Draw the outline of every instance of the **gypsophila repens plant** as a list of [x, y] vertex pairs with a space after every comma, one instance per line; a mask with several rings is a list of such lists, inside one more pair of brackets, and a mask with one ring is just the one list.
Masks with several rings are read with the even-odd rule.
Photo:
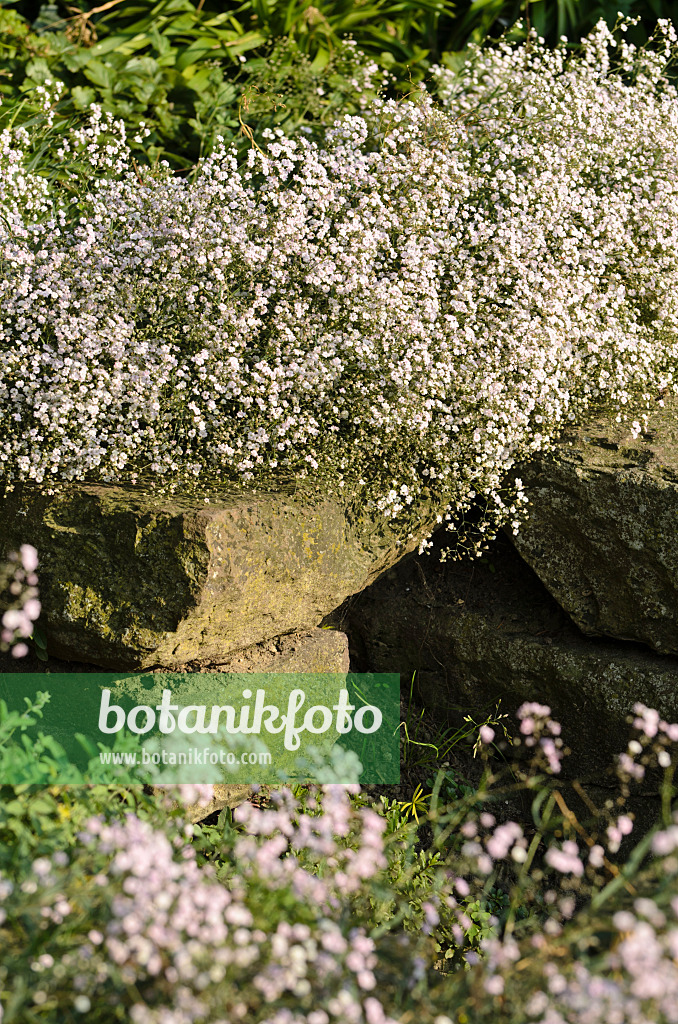
[[636, 53], [600, 26], [578, 52], [548, 51], [532, 35], [523, 46], [476, 51], [461, 73], [436, 72], [443, 110], [423, 93], [405, 102], [380, 101], [328, 131], [322, 144], [274, 131], [239, 164], [233, 147], [219, 145], [186, 182], [163, 167], [140, 170], [131, 159], [122, 128], [93, 107], [90, 124], [63, 141], [63, 160], [77, 156], [91, 168], [78, 178], [79, 197], [66, 199], [24, 169], [27, 140], [22, 131], [2, 133], [0, 336], [1, 475], [5, 483], [144, 479], [204, 489], [212, 482], [288, 479], [349, 496], [365, 513], [386, 517], [401, 537], [416, 537], [423, 551], [436, 521], [455, 525], [475, 501], [484, 512], [476, 547], [503, 521], [518, 529], [524, 499], [515, 464], [552, 446], [564, 428], [593, 404], [617, 409], [636, 435], [662, 389], [675, 388], [678, 244], [673, 226], [678, 212], [676, 92], [664, 78], [676, 47], [672, 26], [661, 25], [653, 48]]
[[31, 545], [23, 544], [18, 552], [10, 552], [6, 562], [0, 564], [0, 651], [10, 651], [13, 657], [20, 658], [28, 654], [28, 647], [25, 641], [33, 634], [34, 624], [40, 616], [41, 606], [39, 599], [37, 568], [38, 564], [37, 550]]

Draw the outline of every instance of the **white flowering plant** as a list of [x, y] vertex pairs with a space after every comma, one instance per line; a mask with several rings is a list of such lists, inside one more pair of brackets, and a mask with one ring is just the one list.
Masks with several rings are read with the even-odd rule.
[[[676, 46], [671, 26], [662, 25], [654, 49], [636, 52], [600, 26], [579, 52], [547, 51], [532, 35], [524, 46], [475, 51], [465, 71], [436, 71], [442, 109], [424, 94], [404, 103], [377, 101], [361, 116], [347, 117], [327, 133], [323, 144], [270, 131], [265, 148], [252, 147], [243, 166], [225, 143], [200, 164], [190, 182], [176, 178], [166, 166], [142, 172], [133, 164], [122, 128], [94, 107], [89, 124], [63, 143], [64, 159], [75, 152], [89, 168], [74, 199], [25, 170], [26, 130], [2, 132], [0, 203], [0, 406], [3, 410], [0, 472], [3, 482], [146, 479], [205, 487], [213, 481], [253, 481], [284, 476], [344, 492], [389, 520], [402, 535], [425, 537], [436, 520], [454, 520], [478, 499], [488, 524], [520, 521], [522, 493], [512, 467], [545, 449], [591, 404], [609, 404], [625, 416], [634, 402], [645, 409], [675, 383], [677, 301], [678, 120], [675, 91], [665, 77]], [[642, 430], [643, 411], [630, 429]]]

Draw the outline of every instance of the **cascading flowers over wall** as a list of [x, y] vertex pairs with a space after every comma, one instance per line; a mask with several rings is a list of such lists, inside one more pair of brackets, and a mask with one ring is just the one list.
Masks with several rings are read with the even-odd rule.
[[[336, 489], [383, 513], [403, 535], [422, 537], [439, 520], [453, 521], [477, 499], [487, 503], [485, 523], [518, 522], [523, 495], [512, 467], [549, 446], [591, 404], [647, 410], [674, 381], [678, 342], [678, 96], [665, 77], [677, 43], [671, 26], [661, 23], [651, 49], [637, 52], [600, 25], [579, 51], [547, 51], [533, 35], [523, 46], [474, 50], [461, 72], [435, 71], [439, 103], [423, 92], [407, 102], [382, 101], [328, 130], [324, 144], [271, 132], [243, 164], [222, 144], [185, 180], [163, 167], [139, 170], [131, 159], [122, 128], [93, 107], [90, 122], [64, 144], [64, 159], [81, 161], [68, 189], [53, 187], [27, 166], [30, 138], [23, 129], [0, 135], [0, 409], [0, 475], [6, 483], [146, 479], [205, 488], [217, 481], [258, 481], [276, 475]], [[644, 411], [628, 416], [633, 433], [642, 431]]]

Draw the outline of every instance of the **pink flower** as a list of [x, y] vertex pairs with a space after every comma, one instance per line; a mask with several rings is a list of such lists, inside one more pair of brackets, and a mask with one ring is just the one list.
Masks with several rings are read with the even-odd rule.
[[561, 849], [554, 846], [549, 847], [544, 858], [547, 864], [562, 874], [572, 874], [580, 878], [584, 872], [584, 866], [579, 856], [578, 845], [574, 842], [569, 840], [564, 842]]
[[520, 825], [514, 822], [509, 821], [499, 826], [492, 835], [486, 842], [486, 847], [489, 854], [493, 859], [497, 860], [505, 858], [508, 854], [515, 842], [522, 838], [522, 829]]
[[23, 544], [20, 548], [20, 553], [22, 564], [25, 570], [30, 573], [34, 572], [38, 565], [38, 557], [37, 550], [31, 544]]
[[633, 726], [650, 738], [656, 736], [659, 726], [660, 716], [656, 710], [648, 708], [643, 704], [638, 702], [634, 705], [633, 710], [636, 716], [633, 721]]
[[381, 1002], [377, 999], [373, 997], [367, 997], [364, 1001], [363, 1005], [367, 1024], [385, 1024], [386, 1017]]
[[542, 737], [539, 742], [540, 747], [546, 755], [549, 765], [550, 770], [554, 773], [559, 773], [561, 769], [560, 759], [561, 755], [556, 745], [554, 740], [548, 737]]
[[600, 868], [604, 862], [604, 848], [598, 844], [594, 844], [589, 851], [588, 862], [595, 868]]
[[484, 981], [484, 988], [487, 993], [491, 995], [501, 995], [504, 990], [504, 979], [499, 975], [492, 975]]
[[487, 745], [491, 744], [495, 737], [495, 732], [491, 727], [487, 725], [480, 726], [479, 733], [480, 739], [482, 743]]

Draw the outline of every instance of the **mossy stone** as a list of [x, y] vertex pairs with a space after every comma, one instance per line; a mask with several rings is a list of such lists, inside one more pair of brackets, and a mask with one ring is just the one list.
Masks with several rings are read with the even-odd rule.
[[160, 496], [151, 489], [74, 483], [51, 495], [33, 486], [14, 490], [0, 502], [0, 546], [7, 551], [29, 542], [38, 549], [40, 594], [49, 654], [118, 670], [159, 666], [178, 667], [193, 660], [223, 660], [226, 655], [280, 635], [314, 627], [348, 595], [360, 590], [405, 551], [383, 518], [354, 525], [339, 499], [223, 488], [206, 503], [202, 497]]

